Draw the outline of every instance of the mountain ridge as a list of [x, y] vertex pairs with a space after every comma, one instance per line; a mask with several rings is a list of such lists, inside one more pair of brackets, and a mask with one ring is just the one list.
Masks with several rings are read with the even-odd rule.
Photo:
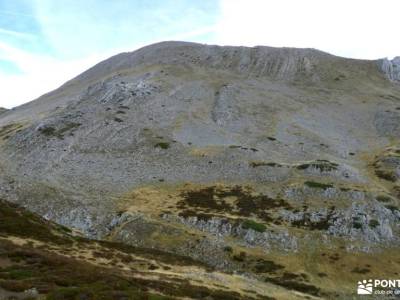
[[[99, 73], [105, 76], [122, 69], [135, 67], [135, 64], [140, 64], [142, 53], [147, 53], [146, 58], [150, 57], [153, 61], [162, 58], [166, 59], [166, 64], [170, 63], [168, 55], [173, 57], [174, 54], [161, 55], [159, 58], [154, 52], [160, 51], [165, 52], [169, 49], [179, 51], [176, 49], [189, 50], [189, 54], [194, 49], [198, 49], [204, 48], [211, 52], [210, 56], [217, 57], [221, 55], [233, 55], [242, 54], [246, 56], [245, 61], [250, 59], [250, 65], [257, 65], [257, 62], [251, 62], [252, 55], [257, 59], [257, 54], [265, 54], [268, 56], [262, 57], [260, 65], [267, 65], [268, 59], [272, 61], [267, 70], [267, 72], [258, 70], [254, 76], [271, 75], [277, 75], [278, 79], [282, 79], [293, 71], [293, 65], [296, 60], [306, 59], [301, 64], [305, 72], [310, 67], [308, 59], [315, 57], [328, 57], [335, 60], [343, 61], [355, 62], [359, 64], [365, 63], [369, 63], [372, 68], [378, 64], [378, 69], [388, 78], [395, 78], [397, 76], [390, 73], [393, 68], [391, 61], [383, 59], [371, 60], [355, 59], [336, 56], [313, 48], [272, 47], [264, 46], [246, 47], [210, 45], [187, 42], [168, 41], [158, 43], [143, 47], [131, 52], [124, 52], [113, 56], [99, 63], [85, 71], [81, 74], [69, 80], [58, 88], [36, 99], [21, 105], [21, 107], [31, 107], [31, 102], [39, 100], [45, 97], [50, 97], [54, 94], [62, 94], [62, 90], [75, 82], [90, 80], [92, 72], [99, 76]], [[285, 72], [279, 74], [279, 63], [279, 59], [280, 51], [283, 56], [288, 54], [292, 54], [294, 58], [291, 62], [285, 64], [290, 68]], [[199, 63], [206, 66], [211, 64], [203, 57]], [[214, 61], [215, 67], [222, 67], [218, 63]], [[240, 72], [246, 73], [247, 69], [240, 71], [240, 66], [237, 66]], [[188, 60], [180, 61], [177, 63], [188, 63]], [[311, 72], [310, 68], [307, 72]], [[52, 103], [45, 103], [49, 105]]]

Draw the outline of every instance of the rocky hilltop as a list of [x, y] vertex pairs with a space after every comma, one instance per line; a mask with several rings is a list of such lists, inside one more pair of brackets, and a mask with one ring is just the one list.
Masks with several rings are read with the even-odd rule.
[[393, 80], [391, 81], [399, 82], [400, 80], [400, 57], [396, 57], [392, 60], [384, 59], [380, 61], [382, 71], [384, 72], [388, 79]]
[[[355, 291], [356, 281], [366, 277], [394, 277], [399, 268], [400, 124], [399, 59], [370, 61], [341, 58], [314, 49], [223, 47], [181, 42], [165, 42], [148, 46], [133, 52], [119, 54], [98, 64], [54, 91], [0, 116], [0, 196], [50, 220], [81, 232], [89, 237], [156, 249], [195, 259], [222, 272], [243, 274], [260, 282], [294, 291], [298, 296], [321, 298], [341, 297], [345, 299]], [[285, 298], [295, 297], [289, 291]]]

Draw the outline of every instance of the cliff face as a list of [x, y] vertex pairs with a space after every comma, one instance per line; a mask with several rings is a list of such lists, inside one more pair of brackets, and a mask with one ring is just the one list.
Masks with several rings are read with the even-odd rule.
[[397, 82], [400, 81], [400, 57], [395, 57], [393, 60], [383, 59], [379, 61], [380, 66], [382, 70], [389, 80]]
[[[130, 53], [122, 53], [100, 63], [49, 94], [0, 116], [0, 195], [61, 224], [78, 229], [91, 237], [110, 239], [134, 245], [161, 249], [198, 259], [220, 270], [250, 272], [260, 279], [276, 284], [284, 282], [287, 287], [316, 296], [333, 292], [329, 284], [346, 286], [361, 276], [357, 270], [368, 269], [368, 275], [376, 275], [374, 266], [366, 268], [362, 265], [374, 251], [385, 251], [393, 257], [399, 243], [400, 143], [400, 88], [396, 81], [399, 61], [368, 61], [340, 58], [313, 49], [222, 47], [179, 42], [167, 42], [149, 46]], [[351, 269], [333, 270], [333, 261], [340, 260]], [[285, 279], [285, 272], [301, 277]], [[326, 274], [329, 279], [326, 285], [321, 280]], [[353, 262], [350, 253], [358, 255]], [[344, 295], [354, 288], [349, 285]], [[325, 259], [327, 252], [333, 259]]]

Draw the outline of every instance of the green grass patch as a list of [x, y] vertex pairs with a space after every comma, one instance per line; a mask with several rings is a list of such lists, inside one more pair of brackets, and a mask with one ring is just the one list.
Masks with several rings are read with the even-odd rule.
[[160, 142], [154, 145], [155, 148], [165, 149], [168, 149], [170, 146], [170, 144], [166, 142]]
[[380, 225], [379, 221], [375, 220], [376, 219], [372, 219], [369, 221], [369, 225], [371, 228], [375, 228]]
[[233, 252], [233, 248], [230, 246], [225, 246], [223, 250], [226, 252], [232, 253]]
[[329, 188], [333, 188], [334, 186], [332, 184], [328, 184], [312, 181], [307, 181], [303, 183], [305, 184], [304, 185], [310, 188], [314, 188], [321, 189], [325, 190]]
[[391, 205], [386, 205], [385, 207], [393, 212], [398, 211], [399, 211], [399, 208], [397, 206]]
[[265, 232], [266, 228], [267, 227], [263, 224], [256, 222], [252, 220], [247, 220], [242, 223], [242, 228], [247, 229], [251, 229], [258, 232]]
[[16, 280], [20, 280], [32, 277], [34, 275], [32, 271], [31, 270], [22, 268], [18, 266], [12, 266], [4, 269], [0, 269], [0, 278], [7, 279]]
[[16, 123], [12, 123], [7, 125], [6, 125], [0, 128], [0, 138], [1, 136], [4, 140], [5, 139], [9, 137], [15, 132], [19, 132], [23, 126], [22, 124]]
[[41, 128], [40, 127], [39, 132], [44, 135], [47, 136], [51, 136], [55, 135], [56, 130], [55, 128], [50, 126], [45, 126], [47, 127]]
[[149, 295], [148, 300], [172, 300], [173, 298], [166, 296], [161, 295], [157, 295], [153, 294], [154, 295]]
[[58, 129], [52, 126], [45, 126], [39, 129], [39, 132], [44, 135], [48, 137], [56, 137], [60, 139], [63, 139], [65, 134], [70, 131], [70, 135], [73, 135], [73, 130], [74, 130], [82, 125], [80, 123], [72, 122], [68, 122], [62, 125], [62, 127]]
[[[60, 226], [45, 220], [34, 214], [22, 208], [4, 201], [0, 201], [0, 234], [12, 235], [27, 238], [32, 238], [47, 242], [52, 242], [60, 244], [68, 244], [72, 243], [72, 238], [68, 237], [60, 232], [58, 234], [54, 233], [59, 230]], [[63, 230], [64, 233], [67, 230]]]
[[384, 180], [388, 181], [393, 182], [397, 181], [397, 178], [394, 172], [383, 170], [376, 170], [375, 172], [376, 176]]
[[316, 160], [316, 161], [308, 163], [301, 164], [296, 167], [296, 169], [301, 170], [305, 170], [311, 168], [313, 168], [318, 170], [321, 172], [330, 172], [336, 170], [337, 170], [338, 166], [340, 166], [336, 163], [333, 163], [329, 161], [325, 160]]
[[391, 198], [385, 195], [378, 195], [376, 198], [377, 201], [385, 203], [390, 202], [391, 202]]
[[281, 167], [281, 165], [277, 163], [273, 162], [250, 162], [250, 166], [253, 168], [254, 168], [262, 166], [277, 167]]

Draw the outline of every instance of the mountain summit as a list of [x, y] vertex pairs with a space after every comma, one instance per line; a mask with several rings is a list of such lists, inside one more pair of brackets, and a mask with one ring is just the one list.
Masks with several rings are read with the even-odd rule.
[[400, 173], [400, 92], [398, 59], [369, 61], [342, 58], [313, 49], [258, 47], [224, 47], [181, 42], [164, 42], [145, 47], [133, 52], [119, 54], [100, 63], [46, 95], [0, 115], [0, 196], [55, 222], [81, 232], [89, 237], [166, 251], [195, 259], [222, 272], [247, 273], [259, 283], [275, 286], [278, 300], [287, 290], [286, 299], [305, 296], [348, 299], [362, 273], [377, 279], [399, 269]]

